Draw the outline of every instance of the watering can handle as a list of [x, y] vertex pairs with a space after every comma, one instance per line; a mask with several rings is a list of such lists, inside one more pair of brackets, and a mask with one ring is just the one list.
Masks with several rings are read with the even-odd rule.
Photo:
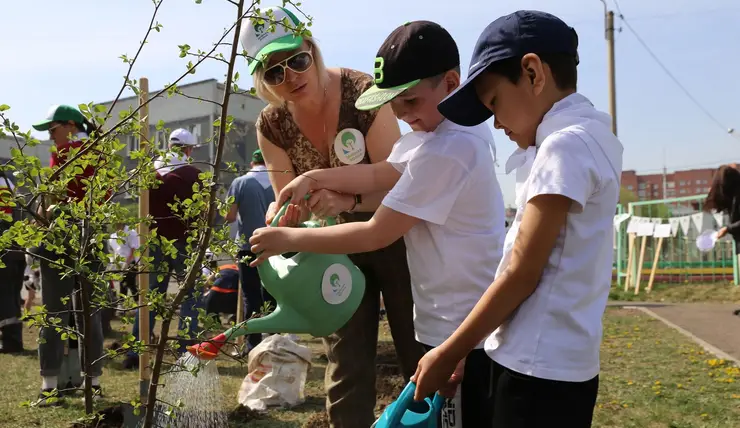
[[[286, 201], [280, 209], [273, 219], [270, 225], [272, 227], [277, 227], [279, 220], [285, 213], [287, 209], [288, 205], [290, 205], [290, 201]], [[327, 217], [326, 220], [328, 225], [334, 225], [337, 223], [333, 217]], [[307, 194], [304, 198], [306, 200], [311, 196]]]
[[399, 426], [402, 418], [406, 411], [411, 405], [413, 403], [416, 384], [412, 382], [409, 382], [398, 397], [395, 403], [396, 403], [388, 419], [388, 427], [395, 427]]

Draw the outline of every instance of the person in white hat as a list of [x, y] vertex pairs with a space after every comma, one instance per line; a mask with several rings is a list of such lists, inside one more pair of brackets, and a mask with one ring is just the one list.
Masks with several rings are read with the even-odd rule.
[[[160, 176], [164, 176], [171, 171], [179, 167], [188, 163], [188, 159], [191, 157], [193, 149], [198, 146], [198, 142], [191, 132], [183, 128], [179, 128], [170, 133], [168, 147], [169, 151], [164, 155], [159, 157], [154, 164], [155, 169]], [[180, 150], [172, 150], [176, 148]]]
[[[153, 163], [157, 173], [157, 178], [160, 182], [159, 186], [150, 190], [150, 213], [154, 219], [150, 229], [157, 231], [157, 235], [173, 241], [178, 254], [174, 259], [164, 254], [160, 247], [153, 248], [149, 255], [154, 258], [152, 270], [149, 275], [149, 289], [163, 293], [167, 292], [170, 276], [174, 271], [179, 280], [183, 278], [186, 268], [185, 262], [188, 256], [187, 238], [192, 226], [191, 222], [181, 218], [182, 214], [172, 210], [171, 205], [193, 197], [193, 185], [200, 182], [199, 175], [201, 171], [189, 162], [193, 149], [199, 145], [196, 139], [187, 129], [176, 129], [170, 134], [168, 146], [170, 150]], [[187, 329], [192, 337], [195, 337], [198, 315], [197, 309], [199, 302], [190, 295], [181, 304], [179, 330]], [[124, 360], [124, 368], [138, 368], [138, 355], [131, 351]], [[134, 319], [133, 336], [139, 341], [139, 320], [138, 315]], [[150, 311], [150, 329], [155, 325], [155, 312]], [[184, 353], [187, 342], [183, 340], [180, 344], [180, 350]], [[182, 320], [186, 317], [192, 318], [188, 327]]]

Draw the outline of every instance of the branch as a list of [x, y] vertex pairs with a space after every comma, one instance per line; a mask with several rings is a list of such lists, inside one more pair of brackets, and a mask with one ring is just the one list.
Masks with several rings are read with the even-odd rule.
[[[222, 122], [226, 121], [235, 60], [236, 59], [242, 20], [244, 15], [243, 9], [245, 0], [239, 0], [237, 14], [238, 18], [231, 29], [235, 28], [225, 85], [220, 118]], [[185, 284], [178, 292], [172, 304], [173, 308], [179, 306], [194, 285], [200, 271], [193, 267], [202, 265], [205, 253], [212, 234], [212, 228], [207, 226], [198, 243], [198, 250], [194, 261], [186, 276]], [[152, 398], [156, 398], [157, 388], [166, 341], [164, 337], [160, 337], [160, 340], [152, 369], [152, 376], [148, 392], [149, 399], [147, 404], [144, 428], [150, 427], [152, 425], [155, 402]], [[225, 138], [227, 123], [222, 123], [219, 129], [219, 137], [214, 164], [218, 165], [214, 169], [213, 178], [214, 183], [218, 181], [225, 144]], [[216, 212], [215, 203], [217, 189], [215, 186], [210, 189], [207, 216], [208, 225], [214, 222]], [[161, 336], [165, 336], [169, 328], [172, 316], [161, 323]], [[219, 43], [223, 40], [223, 36]]]
[[203, 55], [195, 53], [187, 52], [186, 55], [195, 56], [193, 57], [202, 58], [207, 58], [217, 60], [223, 62], [223, 63], [228, 64], [228, 63], [225, 59], [210, 55]]
[[177, 94], [190, 99], [206, 102], [214, 104], [220, 107], [222, 104], [216, 101], [206, 99], [199, 97], [188, 95], [183, 93], [179, 90], [176, 91]]
[[[205, 57], [200, 59], [190, 68], [172, 83], [147, 100], [145, 100], [127, 116], [107, 131], [93, 140], [88, 140], [87, 144], [71, 158], [50, 175], [47, 181], [52, 181], [58, 177], [62, 171], [90, 150], [98, 141], [107, 137], [118, 129], [126, 122], [133, 118], [142, 108], [164, 93], [168, 91], [184, 78], [191, 74], [191, 70], [193, 70], [204, 61], [208, 58]], [[217, 43], [206, 55], [212, 54], [217, 48], [219, 43], [236, 27], [237, 29], [237, 37], [234, 45], [238, 44], [238, 29], [240, 28], [242, 19], [247, 15], [240, 12], [240, 17], [221, 37]]]
[[129, 67], [126, 74], [124, 79], [124, 83], [118, 93], [116, 97], [106, 113], [106, 117], [110, 115], [115, 106], [126, 87], [127, 87], [132, 69], [144, 47], [153, 27], [154, 29], [155, 19], [158, 11], [161, 5], [163, 0], [154, 1], [155, 6], [153, 14], [149, 24], [149, 27], [145, 34], [144, 38], [140, 44], [138, 49], [133, 59], [129, 61]]

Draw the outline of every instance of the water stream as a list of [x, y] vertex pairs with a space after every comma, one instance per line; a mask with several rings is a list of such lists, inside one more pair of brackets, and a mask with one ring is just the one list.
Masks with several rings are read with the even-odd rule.
[[228, 428], [227, 415], [224, 410], [220, 380], [215, 361], [204, 362], [189, 353], [185, 353], [176, 363], [177, 367], [173, 367], [171, 372], [162, 377], [163, 386], [158, 387], [158, 402], [154, 411], [154, 427], [161, 428]]

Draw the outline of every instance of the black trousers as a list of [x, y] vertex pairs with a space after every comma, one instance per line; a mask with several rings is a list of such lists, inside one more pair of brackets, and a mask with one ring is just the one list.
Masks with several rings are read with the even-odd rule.
[[599, 380], [598, 375], [592, 379], [584, 382], [564, 382], [537, 378], [515, 372], [493, 361], [493, 416], [491, 425], [477, 425], [498, 428], [547, 428], [551, 427], [590, 428], [598, 391]]
[[[483, 349], [476, 349], [467, 354], [463, 377], [460, 387], [461, 409], [454, 408], [454, 400], [447, 399], [446, 404], [438, 420], [438, 427], [452, 427], [459, 426], [458, 421], [462, 420], [462, 428], [477, 428], [487, 426], [484, 421], [491, 421], [493, 417], [493, 394], [492, 383], [494, 362], [489, 358]], [[434, 348], [427, 345], [422, 344], [427, 352]]]
[[205, 297], [205, 309], [207, 314], [212, 315], [218, 318], [218, 314], [223, 313], [230, 314], [236, 314], [237, 310], [238, 293], [228, 293], [218, 292], [211, 290]]
[[138, 287], [136, 282], [137, 278], [137, 272], [135, 271], [135, 267], [132, 266], [129, 271], [125, 274], [123, 279], [120, 282], [120, 293], [125, 296], [128, 292], [131, 296], [136, 296], [138, 293]]
[[[250, 260], [246, 263], [239, 263], [240, 285], [242, 287], [245, 311], [244, 312], [244, 319], [249, 319], [254, 313], [260, 313], [265, 302], [270, 303], [271, 310], [275, 310], [276, 301], [262, 285], [257, 268], [249, 266], [249, 262], [251, 262], [255, 256], [251, 251], [245, 250], [241, 250], [238, 254], [239, 261], [244, 257], [249, 256]], [[247, 339], [251, 347], [255, 347], [261, 343], [262, 339], [262, 334], [256, 333], [247, 335]]]

